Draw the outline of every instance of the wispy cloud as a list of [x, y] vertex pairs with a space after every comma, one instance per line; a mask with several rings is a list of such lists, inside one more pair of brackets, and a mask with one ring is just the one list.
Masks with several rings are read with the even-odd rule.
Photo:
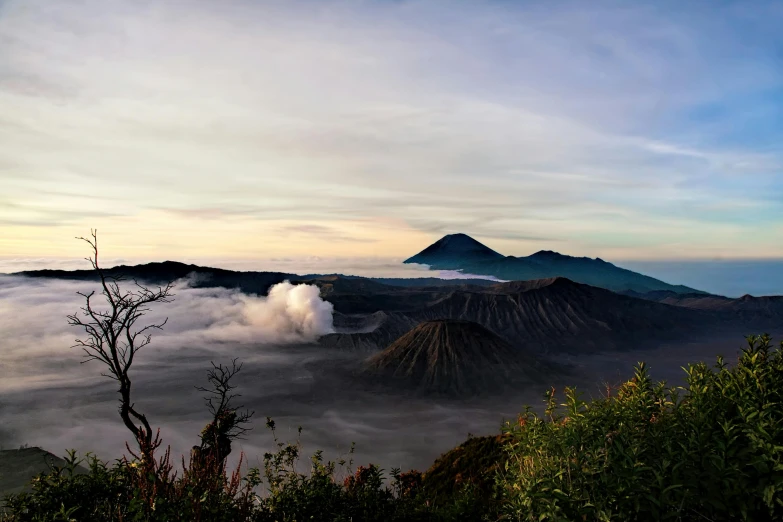
[[352, 236], [341, 233], [330, 227], [319, 225], [289, 225], [291, 226], [282, 227], [281, 231], [284, 233], [300, 234], [309, 237], [313, 237], [330, 241], [343, 242], [376, 243], [379, 239]]
[[[304, 2], [270, 3], [190, 1], [133, 5], [118, 1], [87, 1], [76, 4], [10, 0], [0, 6], [0, 128], [1, 193], [18, 207], [0, 206], [1, 247], [15, 255], [40, 255], [61, 232], [53, 224], [128, 230], [131, 222], [141, 231], [122, 248], [156, 250], [143, 235], [151, 228], [169, 227], [170, 235], [189, 235], [184, 225], [197, 217], [205, 246], [240, 229], [265, 237], [265, 248], [285, 255], [290, 233], [309, 239], [312, 253], [335, 256], [350, 244], [351, 254], [397, 254], [400, 243], [423, 246], [438, 233], [462, 231], [497, 239], [506, 251], [557, 247], [565, 242], [585, 255], [668, 256], [674, 242], [688, 243], [695, 253], [734, 250], [727, 237], [770, 234], [783, 220], [778, 204], [783, 188], [783, 132], [780, 96], [769, 96], [783, 88], [781, 9], [776, 2], [747, 2], [716, 5], [577, 3], [474, 2], [457, 6], [441, 2]], [[738, 200], [754, 203], [760, 221], [749, 224]], [[780, 246], [767, 242], [755, 245], [769, 256], [783, 256]], [[247, 240], [223, 247], [226, 256], [243, 254]], [[169, 240], [166, 257], [189, 254]], [[351, 232], [357, 219], [373, 224], [359, 234]], [[332, 235], [307, 233], [315, 227], [332, 229]], [[85, 199], [52, 195], [77, 190]], [[702, 212], [695, 200], [722, 213]], [[379, 237], [376, 244], [347, 238]], [[47, 208], [31, 214], [18, 208]], [[29, 225], [43, 229], [30, 236]]]

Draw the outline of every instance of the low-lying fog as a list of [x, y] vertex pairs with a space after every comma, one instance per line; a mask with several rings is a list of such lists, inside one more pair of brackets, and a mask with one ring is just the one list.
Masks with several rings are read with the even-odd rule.
[[[313, 343], [319, 336], [332, 330], [331, 305], [319, 299], [317, 287], [280, 284], [265, 298], [223, 289], [192, 289], [183, 280], [176, 285], [174, 302], [154, 305], [147, 317], [152, 321], [170, 318], [163, 331], [153, 336], [152, 344], [140, 351], [131, 371], [136, 405], [160, 431], [175, 456], [187, 454], [209, 416], [195, 385], [205, 386], [210, 361], [226, 363], [236, 356], [245, 364], [235, 381], [243, 405], [257, 412], [253, 430], [234, 449], [244, 451], [253, 465], [275, 446], [264, 424], [266, 415], [276, 420], [280, 439], [294, 440], [297, 426], [303, 426], [302, 440], [306, 455], [322, 448], [330, 459], [347, 453], [352, 441], [356, 443], [355, 464], [377, 463], [388, 470], [392, 467], [426, 469], [438, 455], [466, 439], [467, 435], [497, 433], [503, 419], [515, 417], [525, 404], [540, 405], [543, 389], [521, 390], [504, 397], [466, 401], [412, 399], [365, 392], [340, 375], [367, 354], [335, 352]], [[67, 324], [66, 315], [76, 312], [84, 301], [76, 292], [93, 290], [89, 283], [0, 276], [0, 446], [10, 448], [25, 444], [39, 446], [61, 456], [67, 448], [93, 452], [106, 460], [121, 456], [129, 434], [118, 417], [116, 383], [101, 375], [105, 367], [94, 361], [82, 365], [83, 353], [71, 345], [85, 333]], [[595, 394], [601, 380], [627, 377], [635, 360], [649, 361], [655, 378], [680, 379], [685, 363], [698, 359], [712, 361], [719, 351], [730, 357], [743, 342], [740, 337], [713, 344], [672, 346], [653, 352], [602, 355], [580, 358], [566, 357], [579, 371], [571, 382]]]

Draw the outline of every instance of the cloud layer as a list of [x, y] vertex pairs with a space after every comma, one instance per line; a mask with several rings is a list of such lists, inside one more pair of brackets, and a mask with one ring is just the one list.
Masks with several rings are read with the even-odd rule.
[[[154, 306], [147, 316], [148, 321], [158, 323], [168, 317], [165, 329], [154, 337], [155, 350], [145, 349], [153, 360], [164, 360], [172, 355], [209, 350], [210, 345], [245, 344], [253, 347], [262, 355], [271, 346], [314, 343], [320, 336], [333, 332], [331, 303], [321, 300], [318, 287], [311, 285], [295, 285], [285, 282], [273, 286], [265, 298], [223, 288], [189, 288], [187, 280], [176, 283], [173, 303]], [[75, 349], [67, 350], [85, 333], [68, 326], [65, 317], [83, 307], [83, 299], [75, 293], [93, 286], [88, 283], [0, 276], [0, 343], [2, 347], [3, 365], [0, 369], [0, 391], [21, 391], [26, 384], [35, 387], [68, 384], [69, 372], [61, 373], [62, 366], [81, 360], [83, 354]], [[43, 367], [30, 363], [37, 360]], [[42, 316], [52, 319], [42, 321]]]
[[[193, 386], [205, 385], [210, 361], [225, 363], [236, 357], [245, 365], [234, 383], [243, 403], [260, 417], [246, 440], [238, 442], [236, 456], [243, 449], [253, 466], [275, 443], [262, 426], [267, 414], [278, 421], [278, 436], [293, 441], [298, 426], [305, 426], [303, 441], [307, 451], [325, 450], [331, 458], [348, 451], [353, 440], [358, 443], [357, 462], [379, 462], [385, 466], [425, 466], [441, 452], [462, 441], [469, 432], [478, 434], [496, 430], [502, 418], [503, 407], [484, 409], [474, 405], [441, 405], [427, 401], [400, 401], [399, 397], [367, 394], [350, 387], [344, 378], [346, 369], [361, 360], [361, 356], [330, 351], [310, 341], [331, 330], [331, 305], [320, 300], [316, 287], [283, 283], [273, 287], [267, 299], [222, 289], [192, 289], [184, 281], [177, 284], [174, 302], [156, 305], [145, 318], [156, 322], [168, 316], [169, 322], [137, 356], [131, 371], [136, 406], [147, 414], [154, 426], [161, 427], [165, 443], [170, 444], [174, 455], [187, 454], [208, 419], [201, 395]], [[117, 396], [115, 383], [102, 375], [101, 363], [80, 364], [82, 353], [68, 347], [83, 333], [67, 325], [66, 315], [77, 310], [83, 301], [75, 292], [91, 290], [90, 283], [0, 276], [0, 418], [0, 447], [7, 448], [24, 444], [39, 445], [60, 455], [68, 448], [95, 452], [104, 459], [120, 457], [129, 434], [116, 414]]]

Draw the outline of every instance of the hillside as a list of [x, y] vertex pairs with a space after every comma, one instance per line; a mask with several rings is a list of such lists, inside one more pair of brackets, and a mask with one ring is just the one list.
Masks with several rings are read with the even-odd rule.
[[709, 318], [698, 311], [678, 309], [667, 305], [627, 297], [599, 288], [577, 283], [565, 278], [555, 278], [533, 282], [501, 284], [490, 288], [489, 292], [454, 292], [419, 313], [420, 318], [446, 318], [471, 320], [486, 326], [510, 341], [517, 342], [546, 351], [575, 351], [579, 352], [612, 349], [632, 349], [652, 339], [659, 340], [685, 335], [696, 327], [706, 324]]
[[506, 434], [492, 436], [472, 437], [456, 447], [441, 455], [423, 475], [423, 486], [429, 500], [438, 503], [453, 501], [468, 484], [477, 489], [479, 502], [490, 502], [495, 485], [496, 473], [502, 472], [508, 457], [506, 446], [512, 439]]
[[[64, 467], [65, 463], [63, 459], [37, 447], [9, 450], [0, 450], [0, 500], [7, 495], [30, 490], [29, 481], [41, 472], [48, 472], [52, 466]], [[76, 473], [86, 473], [87, 469], [79, 465], [76, 469]]]
[[770, 328], [770, 325], [783, 325], [783, 296], [756, 296], [746, 295], [735, 299], [722, 296], [694, 294], [677, 294], [673, 292], [664, 291], [639, 294], [629, 294], [640, 298], [674, 306], [695, 310], [708, 311], [721, 318], [725, 321], [739, 323], [751, 329], [761, 329]]
[[[471, 287], [467, 289], [440, 289], [424, 292], [414, 299], [409, 291], [383, 295], [380, 301], [395, 310], [379, 319], [375, 330], [353, 335], [347, 327], [339, 336], [329, 336], [321, 341], [333, 347], [352, 348], [359, 343], [364, 348], [384, 349], [391, 338], [407, 331], [411, 324], [435, 320], [455, 320], [470, 321], [480, 324], [514, 345], [546, 353], [570, 352], [581, 353], [608, 350], [631, 350], [670, 340], [689, 338], [710, 327], [720, 326], [709, 311], [687, 309], [618, 294], [599, 288], [577, 283], [563, 277], [539, 280], [498, 284], [488, 287]], [[337, 310], [345, 307], [341, 296], [334, 296], [332, 300]], [[344, 319], [336, 318], [336, 327]]]
[[[239, 271], [208, 267], [171, 261], [165, 261], [134, 265], [120, 265], [103, 270], [108, 276], [140, 281], [149, 284], [163, 284], [190, 276], [190, 285], [194, 287], [216, 287], [235, 288], [247, 293], [265, 295], [270, 287], [287, 279], [293, 283], [307, 283], [316, 284], [323, 289], [325, 294], [337, 293], [376, 294], [393, 289], [406, 288], [487, 286], [494, 285], [495, 281], [483, 279], [443, 279], [432, 277], [410, 278], [376, 278], [335, 274], [315, 274], [299, 275], [291, 273], [256, 271]], [[42, 278], [89, 281], [98, 280], [94, 270], [57, 270], [45, 269], [17, 272], [9, 275]]]
[[502, 259], [503, 255], [489, 248], [467, 235], [462, 233], [447, 235], [431, 245], [418, 254], [407, 259], [403, 263], [413, 263], [426, 264], [436, 268], [447, 267], [461, 263], [476, 263]]
[[667, 290], [679, 293], [705, 293], [682, 285], [673, 285], [614, 265], [599, 258], [574, 257], [547, 250], [537, 252], [525, 257], [503, 256], [464, 234], [446, 236], [403, 262], [425, 264], [434, 269], [461, 270], [466, 273], [493, 276], [503, 280], [529, 280], [556, 277], [565, 277], [578, 282], [618, 292], [629, 291], [644, 293], [657, 290]]
[[[135, 279], [148, 284], [163, 284], [191, 276], [190, 285], [194, 287], [216, 287], [237, 288], [247, 293], [253, 293], [263, 295], [267, 293], [269, 287], [280, 282], [297, 278], [297, 274], [292, 274], [277, 272], [246, 272], [207, 267], [171, 261], [164, 261], [130, 266], [122, 265], [103, 269], [106, 275], [112, 277], [122, 277], [130, 280]], [[98, 280], [94, 270], [35, 270], [19, 272], [11, 275], [18, 275], [37, 278], [50, 278], [87, 281]]]
[[510, 382], [521, 383], [537, 382], [542, 375], [551, 376], [555, 371], [553, 366], [546, 363], [537, 356], [509, 343], [481, 325], [474, 322], [458, 320], [434, 320], [421, 323], [395, 341], [387, 348], [366, 361], [365, 373], [375, 376], [391, 378], [397, 385], [429, 394], [434, 393], [456, 396], [473, 394], [501, 388]]

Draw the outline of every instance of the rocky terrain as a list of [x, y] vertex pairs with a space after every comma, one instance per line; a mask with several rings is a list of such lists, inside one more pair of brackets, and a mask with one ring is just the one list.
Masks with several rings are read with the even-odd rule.
[[509, 384], [526, 385], [540, 381], [540, 375], [551, 376], [558, 371], [557, 366], [544, 360], [536, 354], [511, 344], [478, 323], [461, 320], [434, 320], [422, 322], [392, 343], [384, 350], [368, 359], [364, 370], [366, 374], [388, 379], [396, 384], [428, 394], [441, 394], [453, 396], [478, 394], [494, 390], [500, 390]]
[[741, 320], [726, 325], [721, 316], [707, 310], [687, 308], [619, 294], [562, 278], [551, 278], [534, 281], [504, 283], [486, 287], [400, 289], [377, 296], [364, 296], [365, 305], [376, 304], [371, 319], [360, 332], [351, 332], [350, 325], [361, 321], [362, 314], [345, 314], [341, 311], [356, 311], [356, 295], [333, 294], [328, 297], [339, 313], [334, 316], [338, 332], [321, 338], [323, 345], [347, 349], [363, 348], [371, 350], [384, 349], [393, 340], [423, 321], [447, 319], [471, 321], [480, 324], [509, 343], [542, 353], [588, 353], [607, 350], [627, 350], [645, 348], [661, 342], [690, 339], [708, 328], [730, 328]]

